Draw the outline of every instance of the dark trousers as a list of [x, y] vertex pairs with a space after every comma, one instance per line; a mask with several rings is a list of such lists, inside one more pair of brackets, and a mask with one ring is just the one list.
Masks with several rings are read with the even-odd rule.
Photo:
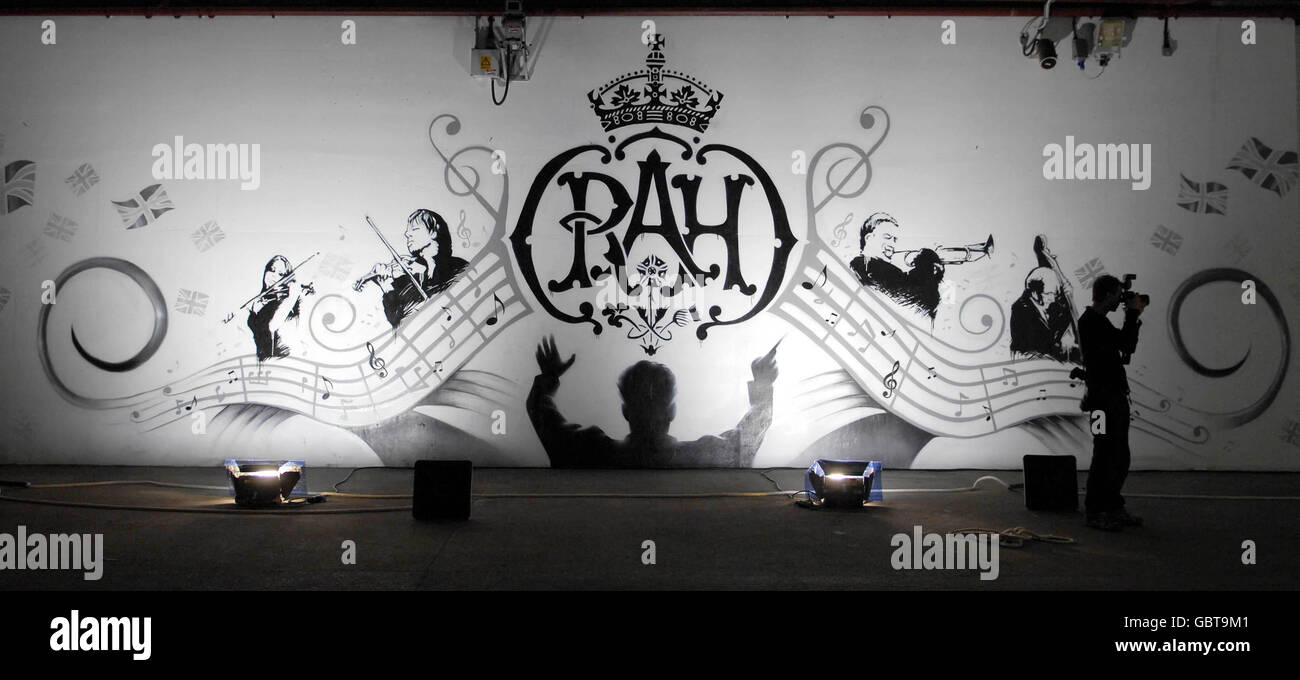
[[[1103, 400], [1101, 409], [1105, 414], [1105, 432], [1093, 434], [1093, 454], [1086, 485], [1085, 507], [1088, 514], [1117, 511], [1125, 506], [1121, 491], [1129, 470], [1131, 457], [1128, 441], [1130, 414], [1127, 396], [1121, 394]], [[1090, 415], [1090, 428], [1093, 422]]]

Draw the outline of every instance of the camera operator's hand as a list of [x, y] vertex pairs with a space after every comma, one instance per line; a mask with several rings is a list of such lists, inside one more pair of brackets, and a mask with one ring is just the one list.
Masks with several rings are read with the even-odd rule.
[[1127, 309], [1136, 310], [1139, 314], [1146, 308], [1146, 304], [1139, 295], [1135, 295], [1129, 299], [1126, 304]]

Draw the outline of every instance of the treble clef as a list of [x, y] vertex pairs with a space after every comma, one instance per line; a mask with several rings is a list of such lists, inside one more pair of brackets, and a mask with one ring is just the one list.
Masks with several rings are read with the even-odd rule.
[[894, 361], [893, 364], [892, 369], [887, 375], [884, 381], [885, 391], [881, 393], [884, 398], [889, 398], [892, 392], [897, 389], [898, 383], [893, 376], [901, 370], [901, 367], [899, 361]]
[[853, 220], [853, 213], [850, 211], [843, 221], [836, 225], [833, 232], [834, 239], [832, 242], [832, 247], [838, 247], [843, 240], [847, 237], [847, 232], [845, 227]]
[[466, 218], [466, 214], [463, 209], [459, 211], [459, 222], [456, 231], [457, 236], [462, 239], [462, 247], [467, 248], [471, 246], [470, 238], [472, 237], [472, 230], [465, 224]]
[[376, 356], [376, 351], [372, 343], [366, 341], [366, 347], [369, 353], [369, 364], [371, 368], [376, 370], [379, 378], [384, 378], [387, 376], [386, 367], [386, 363], [384, 359]]

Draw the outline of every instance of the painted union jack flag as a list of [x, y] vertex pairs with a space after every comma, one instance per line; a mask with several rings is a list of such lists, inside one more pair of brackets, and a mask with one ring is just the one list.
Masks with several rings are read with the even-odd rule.
[[0, 287], [0, 311], [2, 311], [9, 301], [11, 297], [11, 292], [6, 288]]
[[208, 221], [191, 234], [191, 239], [200, 252], [205, 252], [210, 249], [225, 238], [224, 232], [215, 221]]
[[65, 178], [65, 182], [69, 185], [75, 196], [80, 197], [85, 194], [88, 190], [100, 181], [100, 179], [93, 167], [89, 164], [82, 164], [75, 170], [71, 176]]
[[31, 440], [34, 430], [31, 418], [25, 414], [20, 414], [11, 418], [10, 422], [12, 431], [24, 440]]
[[115, 206], [128, 230], [140, 228], [153, 223], [158, 217], [174, 208], [173, 204], [160, 184], [155, 184], [144, 188], [135, 197], [122, 201], [111, 201]]
[[1258, 139], [1252, 137], [1243, 145], [1226, 168], [1239, 171], [1258, 186], [1271, 191], [1282, 197], [1297, 184], [1297, 152], [1273, 150]]
[[4, 171], [4, 180], [2, 192], [3, 201], [0, 205], [0, 215], [11, 213], [21, 207], [33, 205], [34, 199], [36, 165], [33, 161], [19, 160], [6, 165]]
[[1224, 184], [1208, 181], [1203, 184], [1189, 180], [1186, 176], [1180, 174], [1181, 183], [1177, 205], [1194, 213], [1215, 214], [1226, 215], [1227, 188]]
[[69, 242], [75, 234], [79, 225], [75, 221], [57, 214], [58, 213], [52, 213], [43, 230], [46, 235], [53, 239]]
[[186, 289], [180, 289], [178, 296], [174, 303], [173, 309], [179, 313], [203, 316], [209, 301], [209, 296], [203, 293]]
[[1099, 258], [1093, 258], [1082, 267], [1075, 270], [1075, 274], [1083, 288], [1090, 289], [1093, 283], [1096, 278], [1105, 274], [1105, 269], [1103, 264]]
[[1279, 437], [1283, 442], [1295, 446], [1300, 447], [1300, 422], [1293, 420], [1288, 420], [1284, 429]]
[[34, 239], [27, 243], [25, 247], [30, 258], [29, 267], [34, 266], [42, 262], [49, 252], [46, 243], [36, 239]]
[[1172, 230], [1162, 225], [1157, 227], [1150, 240], [1151, 245], [1174, 256], [1181, 246], [1183, 241], [1183, 236]]
[[336, 280], [344, 280], [348, 275], [353, 265], [353, 261], [343, 256], [333, 253], [328, 253], [322, 263], [318, 270], [321, 275]]
[[1224, 245], [1236, 255], [1235, 262], [1240, 262], [1242, 258], [1251, 251], [1253, 247], [1249, 241], [1245, 234], [1238, 234]]

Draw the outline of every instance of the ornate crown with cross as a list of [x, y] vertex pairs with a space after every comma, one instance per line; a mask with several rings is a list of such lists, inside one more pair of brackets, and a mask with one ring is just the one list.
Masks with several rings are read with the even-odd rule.
[[663, 123], [681, 126], [700, 132], [705, 131], [720, 105], [723, 95], [688, 74], [664, 68], [666, 61], [663, 50], [665, 42], [663, 35], [655, 34], [650, 37], [645, 68], [630, 72], [589, 92], [588, 97], [606, 132], [630, 125], [645, 123]]

